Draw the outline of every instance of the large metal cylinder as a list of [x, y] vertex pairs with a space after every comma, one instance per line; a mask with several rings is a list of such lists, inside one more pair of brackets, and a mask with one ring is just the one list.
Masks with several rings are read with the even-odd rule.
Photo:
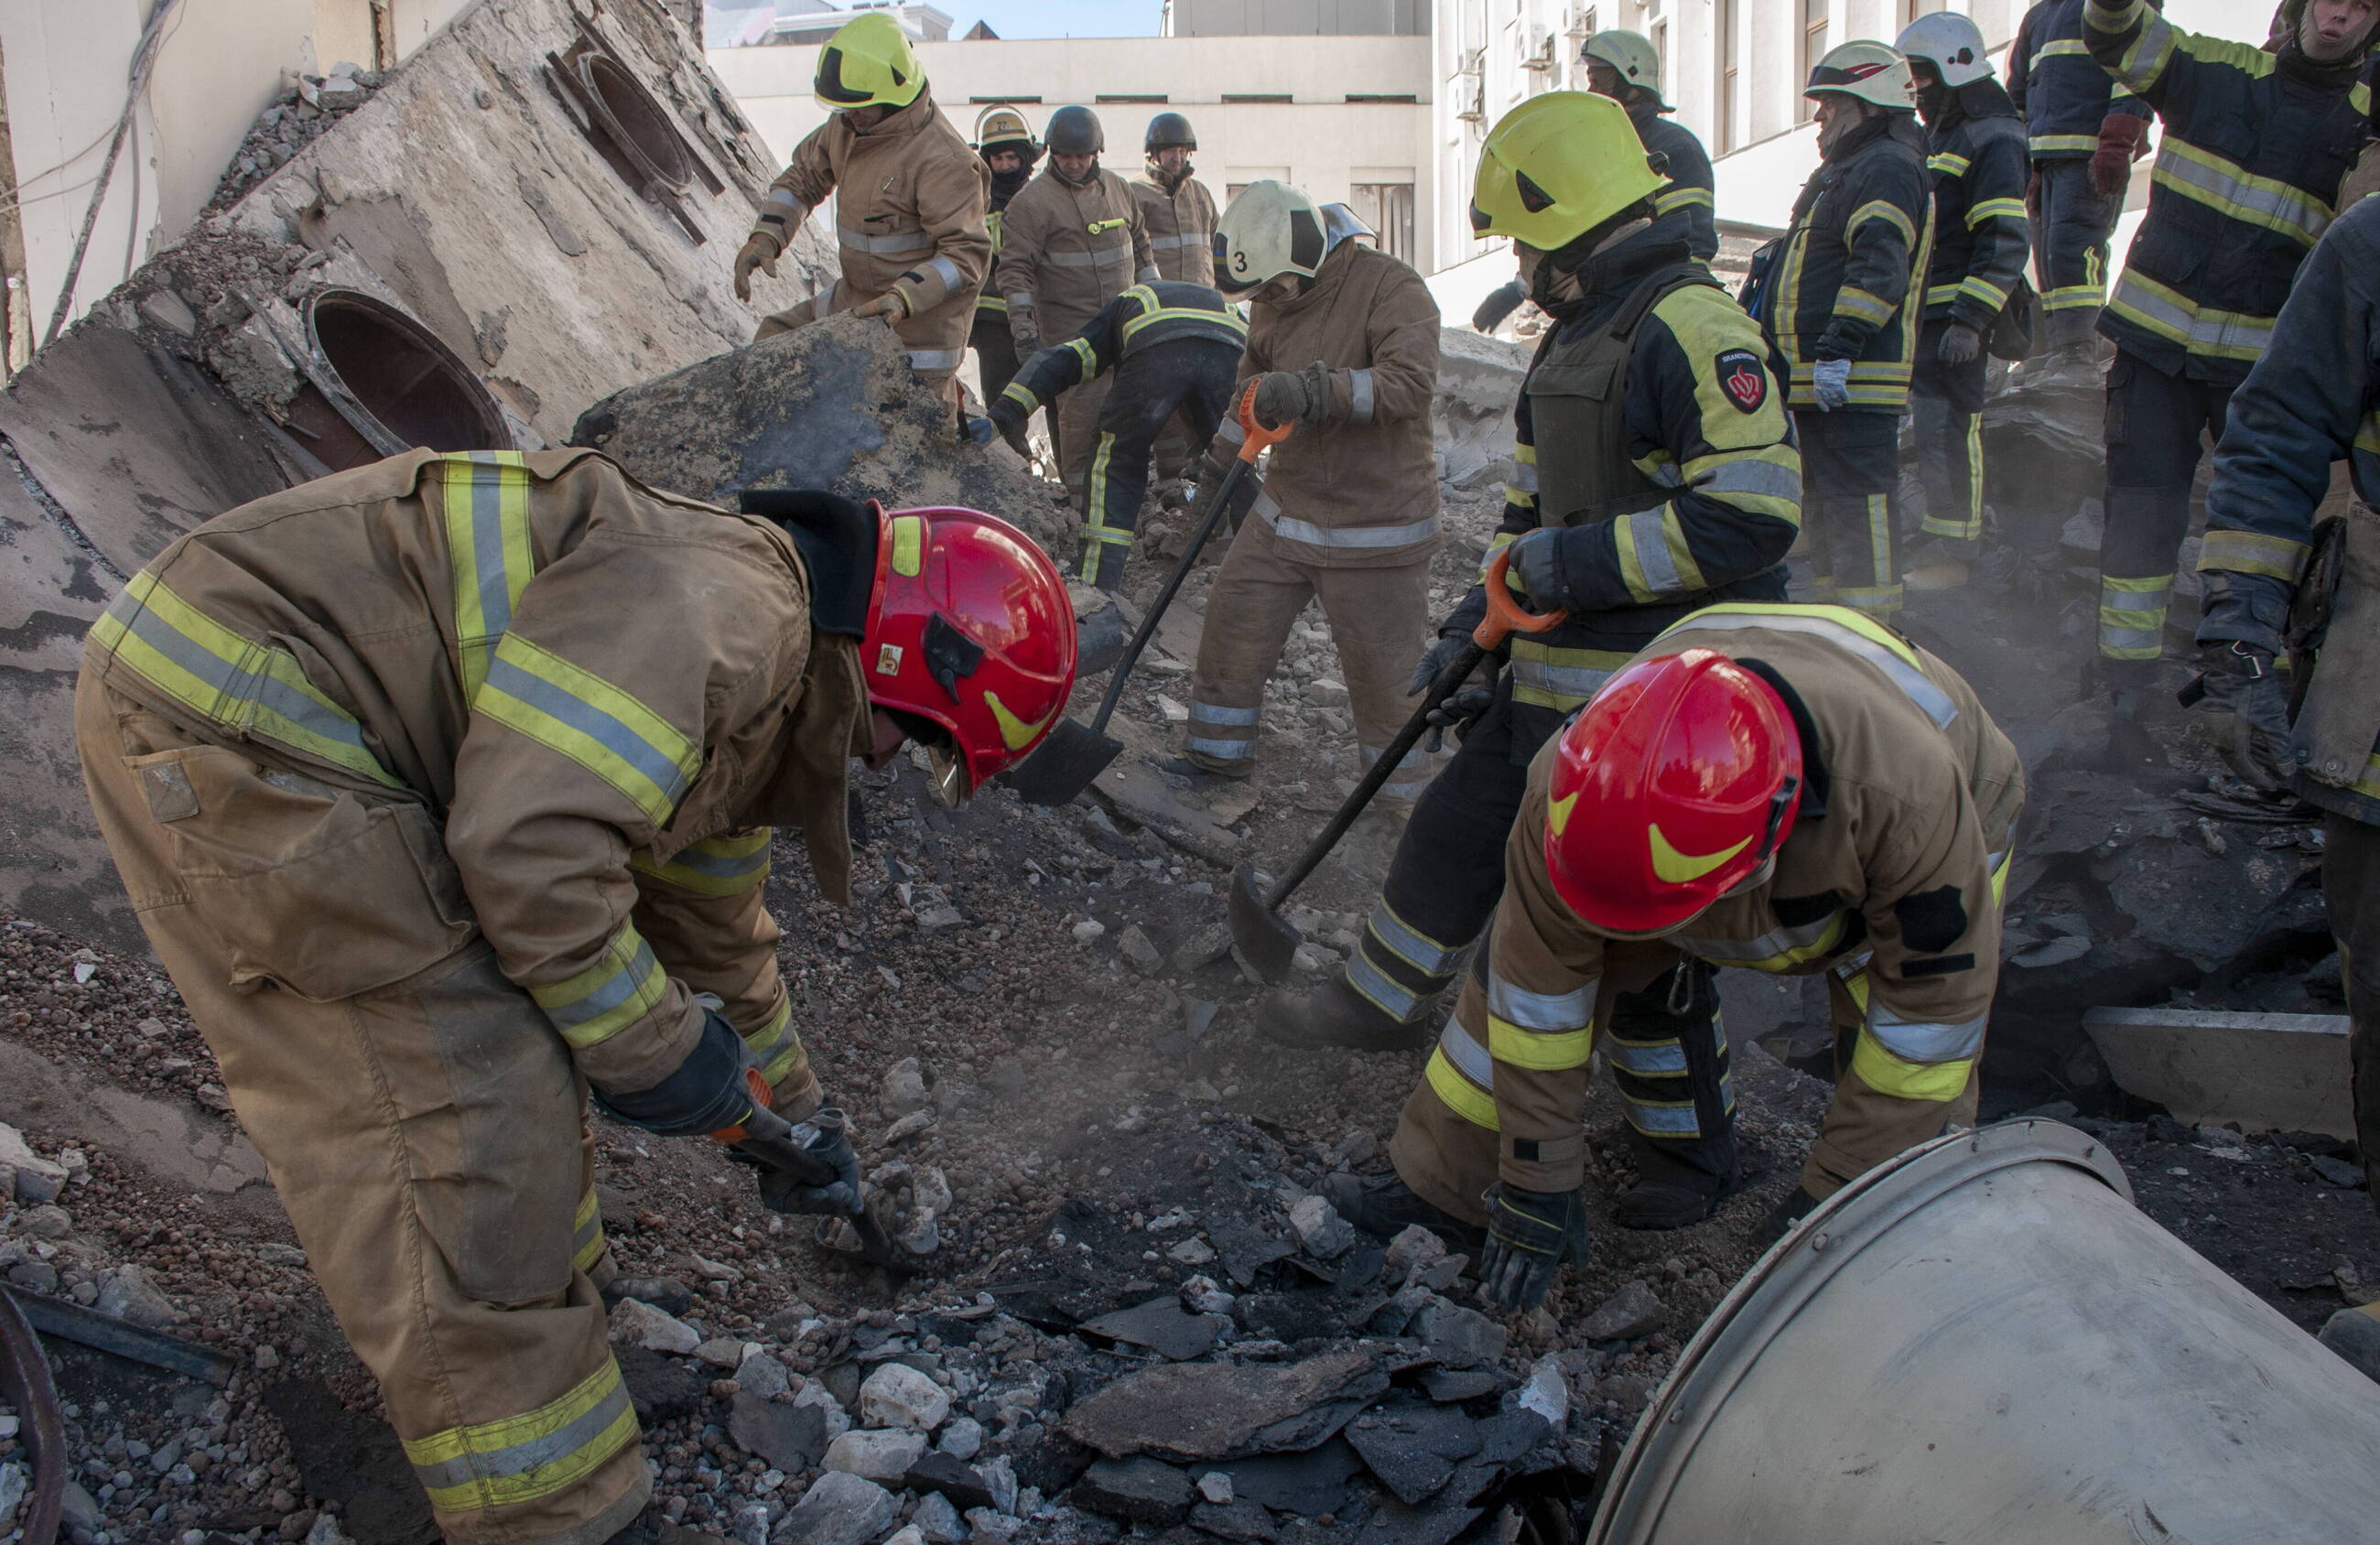
[[2103, 1144], [2057, 1122], [2023, 1119], [1938, 1139], [1864, 1177], [1816, 1210], [1734, 1287], [1686, 1348], [1619, 1459], [1588, 1545], [2236, 1545], [2380, 1539], [2380, 1389], [2133, 1207], [2127, 1179]]

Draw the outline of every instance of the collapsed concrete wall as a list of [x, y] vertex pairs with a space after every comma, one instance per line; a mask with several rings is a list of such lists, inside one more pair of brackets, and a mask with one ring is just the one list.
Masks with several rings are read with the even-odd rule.
[[582, 13], [567, 0], [481, 0], [317, 138], [138, 271], [0, 395], [0, 747], [16, 774], [0, 811], [0, 900], [56, 927], [128, 944], [138, 941], [85, 807], [68, 727], [79, 639], [126, 578], [177, 535], [225, 509], [312, 477], [342, 456], [382, 454], [417, 442], [466, 449], [499, 433], [522, 447], [560, 442], [590, 402], [746, 342], [760, 315], [808, 295], [833, 260], [818, 230], [808, 230], [749, 308], [733, 299], [729, 267], [775, 166], [676, 19], [653, 0], [623, 0]]

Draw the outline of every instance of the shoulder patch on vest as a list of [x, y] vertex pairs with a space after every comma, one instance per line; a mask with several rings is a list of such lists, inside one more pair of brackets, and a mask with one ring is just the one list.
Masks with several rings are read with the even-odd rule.
[[1927, 955], [1943, 953], [1963, 936], [1968, 927], [1968, 917], [1960, 887], [1945, 886], [1931, 891], [1905, 895], [1894, 904], [1894, 912], [1908, 948]]
[[1715, 374], [1728, 400], [1740, 411], [1747, 415], [1756, 412], [1766, 403], [1768, 388], [1767, 372], [1760, 358], [1747, 348], [1730, 348], [1718, 353], [1712, 361]]

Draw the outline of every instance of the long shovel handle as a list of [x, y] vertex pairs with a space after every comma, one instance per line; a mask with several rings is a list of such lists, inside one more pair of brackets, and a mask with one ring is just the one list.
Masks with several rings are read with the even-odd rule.
[[1567, 612], [1531, 613], [1515, 602], [1506, 583], [1508, 554], [1500, 550], [1492, 561], [1487, 580], [1488, 614], [1475, 630], [1471, 642], [1431, 683], [1422, 703], [1376, 760], [1329, 822], [1265, 899], [1267, 909], [1278, 909], [1331, 851], [1428, 728], [1428, 717], [1463, 685], [1482, 660], [1513, 633], [1544, 633], [1567, 621]]
[[1267, 447], [1287, 437], [1294, 424], [1286, 422], [1277, 429], [1267, 429], [1257, 423], [1252, 411], [1257, 381], [1250, 379], [1233, 410], [1244, 432], [1243, 443], [1234, 461], [1216, 488], [1185, 553], [1171, 575], [1112, 671], [1110, 683], [1088, 730], [1094, 736], [1101, 735], [1119, 702], [1125, 682], [1176, 593], [1188, 576], [1245, 477], [1248, 475], [1257, 456]]

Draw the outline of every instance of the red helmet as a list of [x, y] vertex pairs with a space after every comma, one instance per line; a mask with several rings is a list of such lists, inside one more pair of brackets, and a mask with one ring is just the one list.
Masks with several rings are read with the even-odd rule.
[[1067, 702], [1077, 665], [1074, 613], [1064, 582], [1049, 558], [1018, 530], [996, 517], [961, 507], [883, 512], [880, 509], [880, 537], [862, 656], [870, 700], [877, 707], [913, 713], [943, 726], [954, 742], [966, 796], [1026, 755], [1046, 735]]
[[1698, 649], [1632, 663], [1612, 677], [1562, 735], [1550, 786], [1545, 855], [1554, 886], [1563, 901], [1590, 926], [1617, 934], [1651, 935], [1680, 928], [1759, 869], [1791, 833], [1803, 772], [1800, 738], [1782, 699], [1767, 682], [1716, 651]]

